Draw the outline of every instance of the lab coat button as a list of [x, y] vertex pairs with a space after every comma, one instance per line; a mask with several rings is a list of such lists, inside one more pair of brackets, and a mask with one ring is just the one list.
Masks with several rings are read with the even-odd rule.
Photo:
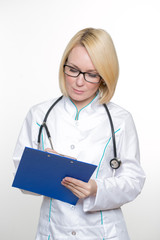
[[72, 149], [76, 148], [74, 147], [76, 146], [72, 144], [70, 147]]
[[76, 235], [76, 232], [74, 231], [72, 231], [72, 235]]

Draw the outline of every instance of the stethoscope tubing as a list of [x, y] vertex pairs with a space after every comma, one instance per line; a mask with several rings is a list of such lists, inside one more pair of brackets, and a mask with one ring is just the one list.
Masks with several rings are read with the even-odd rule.
[[110, 123], [112, 136], [113, 141], [112, 139], [113, 144], [114, 158], [117, 158], [116, 143], [115, 134], [113, 122], [111, 116], [111, 115], [106, 104], [103, 104], [104, 107], [108, 115]]
[[[118, 169], [120, 167], [121, 163], [121, 161], [117, 158], [116, 143], [114, 127], [111, 115], [108, 108], [106, 104], [103, 104], [104, 107], [107, 113], [109, 120], [111, 128], [112, 137], [113, 147], [113, 152], [114, 158], [110, 160], [110, 164], [111, 168], [116, 169]], [[38, 149], [40, 149], [40, 140], [43, 127], [44, 128], [45, 128], [47, 136], [50, 142], [51, 148], [54, 149], [50, 133], [46, 123], [49, 115], [51, 111], [54, 107], [63, 97], [63, 95], [62, 95], [54, 102], [48, 110], [45, 116], [42, 124], [41, 125], [39, 130], [37, 144], [38, 142]]]
[[44, 118], [43, 122], [40, 127], [38, 135], [38, 142], [37, 140], [38, 146], [38, 150], [40, 147], [40, 139], [43, 127], [45, 128], [47, 135], [48, 138], [50, 142], [51, 147], [53, 150], [53, 146], [50, 133], [46, 123], [49, 115], [51, 111], [58, 102], [62, 99], [63, 95], [59, 97], [51, 106], [48, 110]]

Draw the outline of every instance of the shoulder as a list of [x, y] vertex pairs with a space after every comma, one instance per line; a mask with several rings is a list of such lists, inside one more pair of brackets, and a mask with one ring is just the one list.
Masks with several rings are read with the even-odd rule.
[[115, 123], [115, 124], [123, 126], [126, 125], [134, 125], [133, 117], [132, 116], [130, 112], [122, 107], [112, 102], [109, 102], [107, 105], [108, 108], [110, 112], [112, 118]]
[[42, 118], [43, 120], [46, 114], [49, 109], [58, 98], [53, 98], [55, 99], [51, 99], [37, 104], [31, 107], [28, 113], [28, 115], [32, 117], [33, 118], [40, 119], [42, 122]]
[[30, 110], [34, 112], [41, 111], [44, 113], [49, 109], [58, 98], [54, 98], [49, 100], [48, 100], [40, 103], [33, 106], [32, 106]]
[[113, 117], [117, 117], [125, 119], [129, 117], [131, 117], [131, 113], [127, 110], [120, 106], [112, 102], [109, 102], [107, 105], [108, 108], [110, 112]]

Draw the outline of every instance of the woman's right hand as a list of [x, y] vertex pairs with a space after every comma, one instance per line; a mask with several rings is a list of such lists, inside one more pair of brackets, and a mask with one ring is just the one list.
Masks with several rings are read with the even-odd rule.
[[46, 148], [45, 151], [51, 153], [55, 154], [60, 155], [59, 153], [54, 150], [50, 148]]
[[71, 158], [75, 160], [78, 160], [76, 158], [69, 156], [61, 154], [50, 148], [46, 148], [44, 151], [55, 154], [59, 155], [63, 157]]

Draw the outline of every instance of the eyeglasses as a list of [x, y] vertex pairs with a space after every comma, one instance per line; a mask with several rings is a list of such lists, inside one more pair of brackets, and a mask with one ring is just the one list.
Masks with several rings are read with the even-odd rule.
[[81, 74], [83, 74], [83, 76], [85, 80], [86, 81], [92, 83], [99, 83], [101, 80], [102, 79], [100, 75], [96, 73], [92, 72], [82, 72], [79, 70], [75, 68], [68, 65], [64, 65], [63, 67], [64, 71], [65, 74], [72, 77], [76, 78], [77, 77]]

